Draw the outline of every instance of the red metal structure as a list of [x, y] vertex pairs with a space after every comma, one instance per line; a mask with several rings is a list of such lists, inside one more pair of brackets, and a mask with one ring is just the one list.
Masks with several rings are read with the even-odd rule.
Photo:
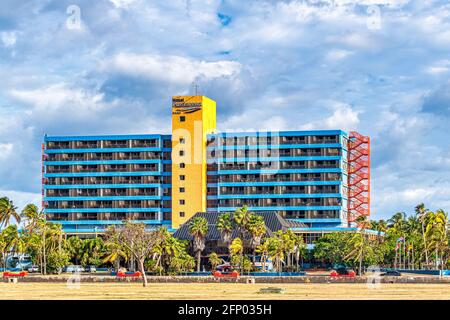
[[349, 136], [348, 149], [348, 220], [349, 224], [354, 223], [359, 216], [365, 216], [369, 219], [370, 213], [370, 139], [368, 136], [364, 136], [356, 132], [352, 131]]

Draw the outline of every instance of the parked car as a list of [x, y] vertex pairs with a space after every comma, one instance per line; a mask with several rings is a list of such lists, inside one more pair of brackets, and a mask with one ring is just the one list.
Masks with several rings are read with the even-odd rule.
[[35, 273], [40, 271], [39, 266], [35, 265], [33, 265], [29, 267], [28, 266], [27, 271], [31, 273]]
[[380, 276], [401, 276], [401, 273], [395, 270], [391, 270], [387, 271], [383, 273], [380, 274]]
[[91, 266], [86, 266], [85, 271], [91, 273], [95, 273], [97, 271], [96, 266], [90, 265]]
[[85, 268], [79, 265], [69, 265], [62, 270], [67, 273], [84, 272], [85, 270]]
[[226, 263], [217, 266], [216, 269], [217, 271], [221, 271], [225, 269], [231, 268], [231, 264], [228, 262], [224, 262]]
[[266, 271], [273, 271], [274, 268], [271, 259], [267, 259], [264, 264], [261, 260], [261, 256], [255, 256], [255, 260], [253, 263], [254, 267], [259, 271], [263, 270], [264, 269]]
[[355, 271], [351, 269], [347, 268], [339, 268], [335, 270], [333, 270], [330, 272], [330, 276], [335, 277], [355, 277], [356, 275]]

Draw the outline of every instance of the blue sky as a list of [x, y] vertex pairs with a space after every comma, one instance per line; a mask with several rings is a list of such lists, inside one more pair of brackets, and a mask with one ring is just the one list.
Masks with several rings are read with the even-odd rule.
[[[374, 219], [387, 217], [398, 211], [411, 212], [416, 204], [423, 201], [432, 209], [442, 208], [448, 212], [450, 204], [450, 3], [446, 1], [379, 0], [219, 1], [210, 0], [148, 1], [139, 0], [57, 1], [44, 0], [38, 1], [2, 0], [0, 5], [0, 195], [11, 196], [20, 207], [29, 202], [40, 203], [40, 146], [44, 134], [61, 135], [128, 133], [170, 133], [170, 96], [192, 93], [193, 83], [198, 83], [202, 92], [218, 102], [218, 126], [220, 131], [330, 129], [356, 130], [372, 137], [372, 211]], [[74, 4], [80, 9], [80, 20], [72, 9]]]

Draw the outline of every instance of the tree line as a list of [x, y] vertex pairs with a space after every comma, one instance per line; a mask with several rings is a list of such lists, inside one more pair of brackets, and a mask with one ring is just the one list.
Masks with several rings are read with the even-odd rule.
[[[255, 256], [259, 257], [264, 272], [269, 259], [277, 272], [300, 270], [304, 261], [333, 265], [340, 264], [356, 267], [361, 275], [363, 268], [372, 265], [396, 268], [429, 268], [442, 269], [449, 268], [449, 234], [447, 213], [440, 209], [434, 212], [427, 209], [423, 204], [419, 204], [412, 215], [408, 216], [404, 213], [397, 213], [387, 220], [369, 221], [361, 216], [356, 222], [361, 232], [338, 232], [325, 234], [315, 241], [313, 250], [308, 251], [302, 235], [286, 230], [271, 232], [267, 229], [263, 217], [251, 212], [244, 206], [231, 213], [224, 213], [219, 216], [216, 227], [220, 234], [222, 244], [227, 248], [230, 263], [242, 272], [254, 271]], [[83, 239], [77, 236], [67, 236], [59, 224], [46, 221], [45, 214], [35, 204], [27, 204], [20, 213], [10, 198], [4, 197], [0, 199], [0, 255], [2, 267], [6, 269], [6, 262], [11, 253], [29, 255], [34, 264], [38, 265], [43, 274], [60, 272], [62, 267], [72, 264], [103, 266], [114, 266], [116, 271], [123, 266], [141, 271], [144, 285], [146, 282], [145, 271], [160, 275], [168, 275], [201, 270], [202, 253], [205, 249], [207, 236], [210, 226], [204, 217], [194, 217], [188, 226], [192, 241], [176, 239], [165, 227], [149, 231], [143, 223], [133, 223], [125, 220], [123, 225], [110, 226], [104, 234], [91, 238]], [[213, 252], [207, 257], [212, 269], [224, 262], [218, 253]], [[369, 237], [368, 229], [378, 232]], [[18, 224], [9, 223], [14, 219]]]

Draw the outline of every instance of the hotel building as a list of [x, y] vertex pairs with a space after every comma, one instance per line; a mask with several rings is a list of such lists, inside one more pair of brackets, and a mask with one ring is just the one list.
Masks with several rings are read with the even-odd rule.
[[91, 234], [104, 231], [107, 225], [120, 224], [126, 219], [145, 222], [149, 229], [161, 226], [165, 226], [174, 231], [198, 212], [233, 212], [236, 208], [247, 205], [252, 212], [275, 212], [288, 221], [297, 222], [295, 231], [316, 236], [328, 232], [340, 230], [354, 230], [357, 216], [370, 216], [370, 139], [355, 132], [348, 133], [340, 130], [224, 133], [216, 132], [216, 102], [204, 96], [177, 96], [172, 98], [172, 135], [146, 134], [142, 135], [90, 136], [45, 136], [43, 147], [43, 203], [48, 220], [61, 223], [66, 232], [77, 234]]

